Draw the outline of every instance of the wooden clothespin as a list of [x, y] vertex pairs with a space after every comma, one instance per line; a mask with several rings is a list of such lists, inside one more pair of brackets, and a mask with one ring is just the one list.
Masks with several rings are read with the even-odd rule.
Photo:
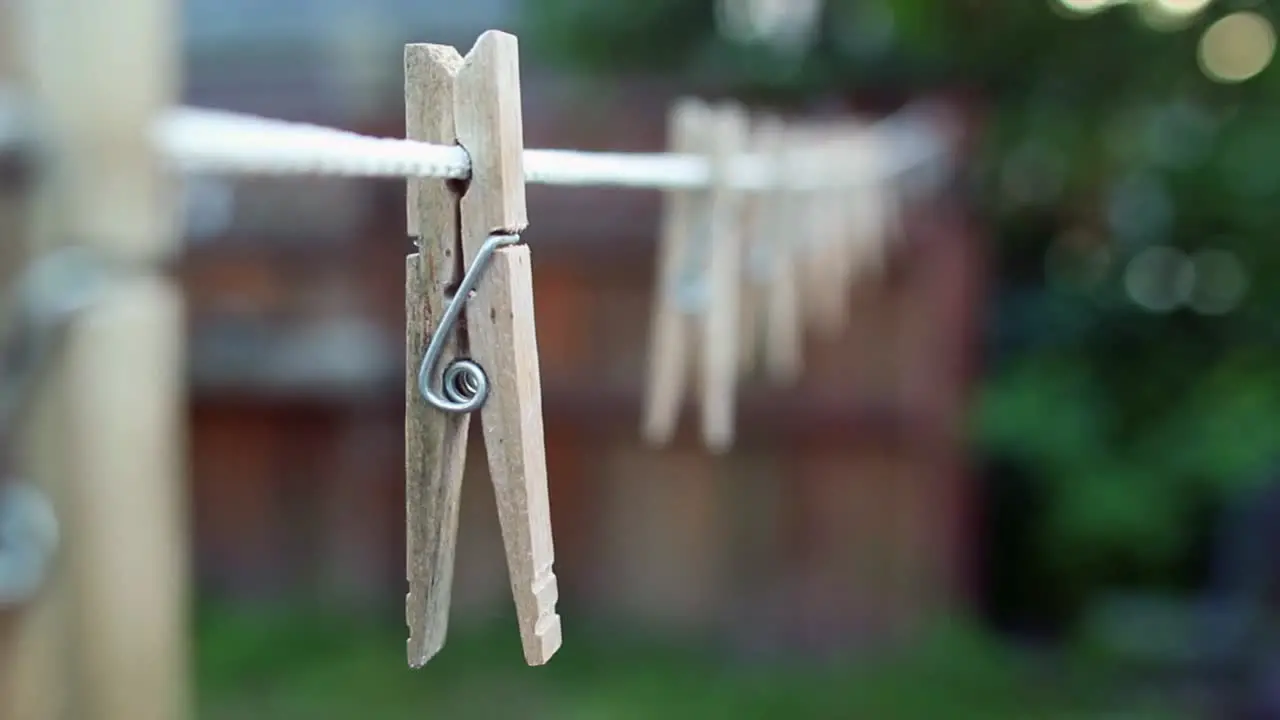
[[[642, 421], [642, 434], [646, 441], [659, 446], [670, 443], [677, 429], [680, 410], [687, 392], [697, 340], [693, 332], [693, 320], [702, 312], [704, 303], [705, 252], [711, 192], [709, 187], [693, 190], [674, 190], [666, 193], [659, 236], [657, 282], [653, 300], [647, 392]], [[689, 155], [706, 155], [711, 137], [708, 131], [710, 109], [697, 99], [682, 99], [673, 105], [668, 116], [668, 146], [671, 153]]]
[[673, 153], [705, 156], [711, 165], [710, 187], [669, 192], [662, 222], [659, 252], [659, 276], [652, 319], [648, 394], [644, 410], [643, 435], [651, 443], [664, 445], [674, 437], [695, 356], [702, 411], [702, 433], [705, 444], [714, 451], [725, 451], [732, 442], [736, 384], [740, 367], [739, 310], [742, 273], [742, 209], [740, 190], [734, 188], [730, 174], [734, 160], [745, 147], [747, 131], [746, 111], [736, 104], [712, 108], [696, 100], [684, 100], [674, 105], [669, 120], [670, 145]]
[[873, 173], [870, 196], [874, 206], [872, 229], [877, 237], [880, 250], [878, 257], [879, 262], [878, 271], [884, 272], [889, 252], [889, 245], [901, 239], [904, 232], [903, 219], [903, 201], [899, 184], [900, 179], [891, 172], [890, 163], [893, 145], [880, 138], [863, 135], [866, 139], [865, 148], [867, 162]]
[[890, 213], [889, 205], [892, 179], [887, 176], [883, 162], [884, 148], [870, 132], [865, 123], [855, 120], [849, 122], [844, 131], [842, 156], [847, 158], [848, 165], [853, 172], [844, 183], [848, 212], [846, 223], [850, 238], [849, 265], [846, 270], [847, 282], [851, 284], [866, 278], [875, 279], [881, 277], [885, 269]]
[[408, 228], [420, 251], [407, 259], [406, 491], [408, 664], [419, 668], [437, 653], [445, 642], [455, 557], [459, 504], [471, 410], [478, 410], [499, 517], [525, 658], [531, 666], [546, 663], [561, 644], [548, 498], [543, 425], [529, 249], [518, 240], [527, 223], [524, 186], [522, 120], [517, 39], [509, 34], [485, 32], [464, 59], [452, 47], [416, 44], [406, 46], [406, 119], [409, 138], [439, 144], [459, 143], [470, 156], [471, 176], [465, 183], [423, 178], [409, 182]]
[[829, 125], [812, 125], [801, 132], [802, 149], [798, 153], [804, 164], [802, 171], [812, 184], [807, 195], [807, 215], [805, 303], [808, 324], [822, 335], [828, 337], [836, 335], [846, 327], [849, 313], [846, 292], [845, 274], [848, 261], [848, 236], [844, 221], [846, 197], [839, 186], [837, 173], [847, 159], [841, 155], [839, 144]]
[[869, 224], [874, 220], [871, 210], [871, 185], [868, 181], [870, 171], [865, 153], [861, 151], [860, 125], [856, 119], [832, 123], [823, 130], [829, 148], [828, 157], [834, 162], [825, 172], [829, 185], [825, 193], [829, 206], [832, 243], [829, 264], [831, 275], [830, 293], [826, 296], [829, 302], [825, 309], [822, 327], [831, 337], [845, 330], [849, 321], [853, 287], [874, 260], [875, 238], [869, 231]]
[[711, 179], [707, 307], [703, 319], [700, 389], [702, 396], [702, 431], [704, 443], [714, 452], [726, 452], [733, 442], [737, 384], [740, 366], [741, 342], [739, 338], [742, 313], [740, 306], [744, 260], [743, 192], [735, 186], [734, 164], [748, 146], [748, 118], [744, 108], [736, 104], [727, 103], [715, 109], [711, 122]]
[[764, 272], [761, 290], [757, 300], [762, 324], [765, 369], [769, 378], [780, 383], [790, 383], [798, 379], [802, 370], [803, 322], [800, 310], [795, 223], [801, 220], [802, 211], [795, 188], [796, 170], [792, 156], [788, 151], [788, 137], [785, 125], [778, 117], [768, 117], [761, 120], [754, 131], [753, 147], [771, 169], [772, 187], [757, 196], [748, 262], [753, 272]]

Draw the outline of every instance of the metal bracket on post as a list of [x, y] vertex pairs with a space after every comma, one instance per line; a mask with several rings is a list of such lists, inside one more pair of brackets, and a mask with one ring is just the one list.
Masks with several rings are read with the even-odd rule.
[[18, 426], [26, 416], [46, 372], [55, 365], [67, 333], [74, 321], [101, 296], [107, 276], [103, 261], [87, 249], [71, 246], [37, 260], [17, 279], [15, 296], [11, 303], [13, 316], [0, 342], [0, 609], [29, 603], [44, 585], [59, 542], [59, 525], [50, 500], [36, 485], [13, 478], [11, 471], [16, 462], [13, 447]]

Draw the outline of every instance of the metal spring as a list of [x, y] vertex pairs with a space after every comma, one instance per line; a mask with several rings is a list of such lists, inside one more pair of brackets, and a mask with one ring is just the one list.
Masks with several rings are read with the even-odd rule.
[[482, 407], [487, 399], [490, 388], [489, 380], [482, 367], [471, 359], [459, 358], [450, 363], [443, 372], [440, 392], [436, 391], [433, 375], [450, 333], [454, 331], [466, 301], [470, 299], [476, 284], [491, 260], [493, 253], [500, 248], [518, 243], [521, 237], [516, 234], [496, 234], [490, 236], [482, 246], [462, 279], [429, 343], [419, 370], [418, 379], [420, 393], [427, 402], [441, 411], [458, 414], [469, 413]]
[[443, 374], [442, 388], [444, 396], [452, 402], [465, 404], [488, 393], [488, 379], [482, 368], [473, 361], [466, 359], [452, 361]]

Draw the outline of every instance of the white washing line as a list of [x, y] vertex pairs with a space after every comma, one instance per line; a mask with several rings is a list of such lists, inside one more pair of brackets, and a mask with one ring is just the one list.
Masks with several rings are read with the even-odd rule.
[[[319, 175], [397, 178], [426, 177], [462, 179], [469, 175], [469, 158], [462, 148], [394, 138], [379, 138], [313, 124], [285, 121], [231, 112], [183, 107], [166, 112], [155, 127], [156, 147], [182, 171], [196, 174]], [[793, 156], [783, 169], [772, 158], [745, 154], [734, 159], [728, 173], [734, 186], [746, 189], [766, 189], [779, 186], [808, 189], [887, 179], [945, 157], [945, 144], [937, 131], [904, 128], [898, 117], [911, 114], [907, 110], [867, 128], [868, 139], [882, 134], [896, 137], [875, 154], [876, 164], [832, 166], [829, 151]], [[529, 183], [568, 186], [607, 186], [674, 190], [708, 188], [714, 178], [710, 161], [703, 156], [662, 153], [621, 153], [534, 149], [524, 151], [525, 178]], [[0, 148], [19, 140], [22, 126], [12, 103], [0, 102]]]

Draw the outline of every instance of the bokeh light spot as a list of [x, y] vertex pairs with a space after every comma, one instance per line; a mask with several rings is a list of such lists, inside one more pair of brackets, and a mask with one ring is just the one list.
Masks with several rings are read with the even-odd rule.
[[1074, 14], [1091, 14], [1102, 10], [1113, 4], [1113, 0], [1057, 0], [1060, 7]]
[[1248, 287], [1247, 273], [1241, 261], [1234, 253], [1225, 250], [1207, 249], [1196, 253], [1190, 258], [1195, 267], [1195, 285], [1187, 303], [1196, 312], [1206, 315], [1222, 315], [1230, 312], [1238, 306], [1244, 297]]
[[1199, 63], [1204, 74], [1215, 81], [1227, 83], [1241, 82], [1257, 75], [1270, 63], [1274, 55], [1276, 42], [1275, 30], [1266, 18], [1256, 12], [1237, 12], [1220, 19], [1211, 25], [1202, 36], [1199, 46]]
[[1212, 0], [1152, 0], [1152, 4], [1159, 7], [1165, 12], [1172, 15], [1179, 15], [1188, 16], [1197, 14], [1204, 10], [1210, 4]]
[[1154, 30], [1164, 32], [1172, 32], [1186, 28], [1194, 21], [1195, 15], [1169, 6], [1162, 2], [1149, 0], [1138, 5], [1137, 12], [1140, 20], [1148, 27]]
[[1124, 278], [1125, 291], [1133, 302], [1151, 312], [1170, 312], [1189, 299], [1195, 284], [1195, 267], [1185, 253], [1171, 246], [1153, 246], [1142, 251], [1132, 258], [1125, 269]]
[[763, 42], [779, 48], [806, 48], [812, 41], [822, 10], [823, 3], [819, 0], [719, 0], [716, 5], [717, 24], [722, 35], [739, 42]]

